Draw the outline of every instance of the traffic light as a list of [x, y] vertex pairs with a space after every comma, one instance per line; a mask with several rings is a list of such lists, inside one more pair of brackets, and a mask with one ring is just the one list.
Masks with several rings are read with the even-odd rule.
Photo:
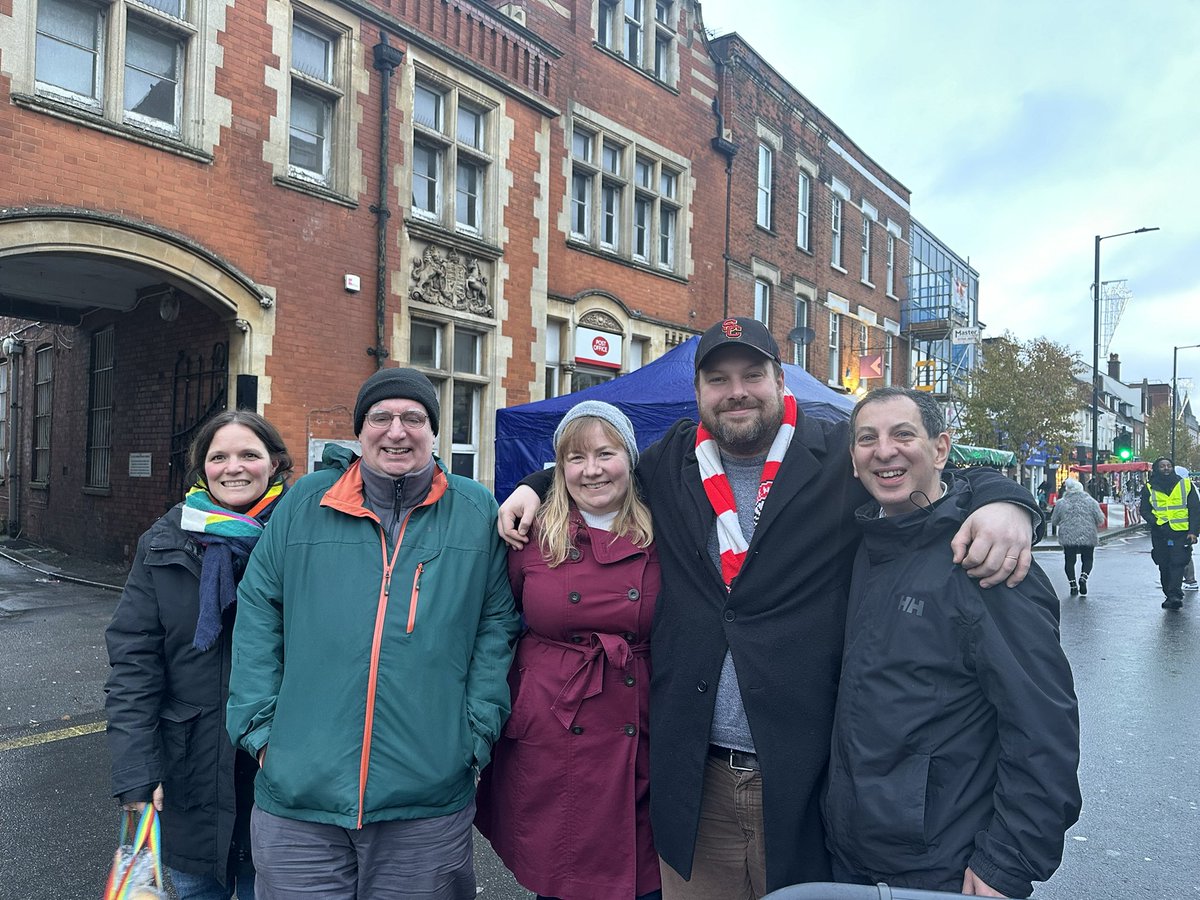
[[1132, 450], [1132, 437], [1131, 432], [1126, 429], [1121, 429], [1114, 439], [1113, 448], [1113, 454], [1123, 462], [1131, 460], [1133, 455]]

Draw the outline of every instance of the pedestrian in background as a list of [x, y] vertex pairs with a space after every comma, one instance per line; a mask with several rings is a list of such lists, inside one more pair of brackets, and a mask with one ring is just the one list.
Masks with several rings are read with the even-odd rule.
[[[1074, 478], [1069, 478], [1064, 481], [1062, 494], [1055, 504], [1051, 517], [1051, 526], [1057, 529], [1058, 538], [1064, 553], [1064, 568], [1069, 582], [1070, 596], [1088, 595], [1088, 580], [1093, 567], [1094, 550], [1098, 542], [1098, 527], [1104, 524], [1106, 520], [1099, 503], [1087, 494], [1078, 480]], [[1081, 561], [1081, 571], [1077, 582], [1075, 572], [1077, 556]]]
[[555, 478], [526, 547], [509, 552], [509, 578], [528, 627], [519, 642], [510, 678], [514, 709], [480, 784], [476, 824], [520, 883], [541, 897], [579, 900], [657, 900], [661, 897], [659, 865], [651, 834], [649, 803], [649, 751], [650, 631], [661, 579], [649, 510], [637, 492], [632, 471], [639, 457], [633, 426], [617, 406], [586, 400], [569, 410], [555, 431]]
[[112, 759], [112, 790], [125, 808], [139, 811], [150, 801], [161, 813], [162, 856], [178, 900], [228, 900], [236, 893], [239, 900], [254, 900], [254, 875], [249, 826], [257, 761], [228, 742], [225, 725], [236, 589], [247, 560], [284, 490], [293, 462], [277, 430], [261, 416], [243, 409], [220, 413], [201, 428], [188, 454], [192, 485], [184, 500], [166, 513], [141, 537], [127, 582], [106, 634], [111, 673], [106, 686], [107, 737]]
[[1049, 478], [1045, 478], [1038, 486], [1036, 490], [1036, 499], [1040, 510], [1044, 517], [1049, 511], [1049, 501], [1052, 488]]
[[1152, 538], [1152, 558], [1160, 570], [1160, 582], [1165, 598], [1161, 605], [1165, 609], [1180, 609], [1182, 605], [1182, 583], [1184, 574], [1200, 529], [1200, 502], [1189, 478], [1181, 478], [1175, 471], [1171, 460], [1165, 456], [1154, 460], [1152, 472], [1141, 496], [1140, 510]]
[[476, 887], [471, 838], [476, 783], [509, 711], [508, 674], [519, 624], [506, 571], [506, 550], [496, 533], [497, 501], [473, 479], [450, 474], [433, 453], [441, 413], [437, 390], [425, 375], [413, 369], [389, 367], [377, 371], [361, 385], [353, 412], [362, 456], [334, 444], [325, 447], [325, 469], [304, 478], [288, 493], [259, 542], [240, 587], [228, 710], [229, 736], [260, 761], [251, 826], [260, 900], [278, 900], [309, 894], [327, 900], [475, 900]]

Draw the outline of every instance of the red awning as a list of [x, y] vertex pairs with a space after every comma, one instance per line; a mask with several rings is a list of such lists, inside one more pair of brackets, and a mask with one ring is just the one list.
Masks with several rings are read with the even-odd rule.
[[[1135, 462], [1111, 463], [1096, 464], [1096, 472], [1100, 474], [1147, 471], [1151, 471], [1151, 463], [1144, 461], [1133, 461]], [[1091, 473], [1091, 465], [1072, 465], [1069, 471], [1081, 473]]]

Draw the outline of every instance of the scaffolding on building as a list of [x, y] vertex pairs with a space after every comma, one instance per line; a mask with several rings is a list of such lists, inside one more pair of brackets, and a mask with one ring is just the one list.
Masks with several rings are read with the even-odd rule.
[[973, 363], [978, 334], [970, 318], [967, 283], [950, 270], [913, 272], [907, 277], [909, 299], [901, 305], [901, 332], [912, 348], [912, 387], [932, 393], [945, 409], [948, 428], [955, 429], [961, 421], [960, 397]]

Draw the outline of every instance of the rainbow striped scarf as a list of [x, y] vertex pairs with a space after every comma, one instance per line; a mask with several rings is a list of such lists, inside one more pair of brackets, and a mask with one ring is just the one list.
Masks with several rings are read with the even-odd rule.
[[260, 499], [245, 513], [237, 513], [222, 507], [213, 500], [204, 481], [200, 479], [187, 493], [181, 519], [181, 526], [184, 531], [199, 535], [215, 535], [223, 537], [248, 537], [255, 538], [262, 532], [267, 516], [262, 515], [278, 500], [285, 488], [281, 480], [274, 481]]
[[187, 493], [181, 515], [181, 528], [205, 547], [199, 586], [199, 609], [193, 647], [204, 652], [212, 647], [221, 633], [223, 612], [236, 602], [237, 583], [274, 507], [287, 487], [281, 479], [274, 480], [260, 499], [243, 514], [229, 510], [214, 502], [202, 478]]

